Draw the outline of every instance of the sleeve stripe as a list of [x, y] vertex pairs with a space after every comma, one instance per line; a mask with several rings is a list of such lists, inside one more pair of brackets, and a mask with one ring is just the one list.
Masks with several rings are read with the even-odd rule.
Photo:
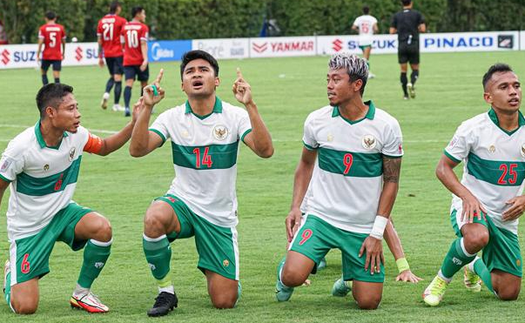
[[462, 161], [456, 158], [446, 151], [446, 148], [444, 151], [444, 155], [448, 157], [448, 158], [454, 162], [458, 163], [462, 163], [460, 162]]
[[10, 180], [0, 174], [0, 179], [1, 179], [9, 183], [13, 182], [11, 181], [13, 180]]
[[241, 141], [245, 142], [244, 141], [244, 139], [246, 136], [247, 135], [251, 132], [252, 132], [252, 131], [251, 127], [250, 129], [246, 130], [241, 137]]
[[148, 130], [155, 133], [160, 137], [161, 137], [161, 138], [163, 142], [162, 144], [164, 144], [166, 140], [166, 137], [159, 131], [155, 129], [151, 128]]

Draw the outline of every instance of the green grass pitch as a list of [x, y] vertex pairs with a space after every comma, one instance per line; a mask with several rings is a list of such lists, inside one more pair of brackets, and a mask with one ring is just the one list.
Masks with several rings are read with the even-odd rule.
[[[494, 53], [423, 54], [416, 100], [404, 101], [399, 83], [399, 69], [396, 55], [371, 55], [371, 68], [376, 77], [368, 83], [365, 96], [398, 119], [403, 130], [405, 154], [399, 192], [393, 216], [411, 267], [424, 281], [416, 285], [395, 282], [396, 268], [391, 254], [386, 250], [386, 278], [382, 304], [377, 311], [359, 311], [351, 298], [335, 298], [330, 295], [331, 286], [341, 273], [341, 255], [337, 250], [327, 254], [328, 268], [312, 278], [312, 286], [297, 288], [289, 303], [277, 303], [274, 296], [275, 270], [286, 249], [284, 219], [289, 209], [294, 171], [300, 155], [303, 123], [308, 113], [327, 104], [326, 91], [327, 57], [232, 60], [220, 62], [221, 85], [217, 93], [224, 101], [235, 103], [231, 88], [237, 65], [252, 86], [254, 98], [274, 140], [275, 154], [270, 160], [259, 159], [243, 145], [238, 162], [239, 236], [243, 293], [237, 308], [232, 310], [213, 310], [207, 295], [205, 278], [196, 267], [197, 259], [193, 239], [177, 241], [173, 244], [171, 275], [180, 300], [178, 308], [166, 318], [150, 319], [145, 315], [156, 295], [156, 287], [142, 252], [142, 217], [152, 199], [165, 193], [173, 177], [169, 144], [144, 158], [134, 159], [128, 154], [128, 145], [108, 157], [85, 155], [75, 196], [77, 203], [93, 208], [110, 219], [114, 234], [112, 255], [93, 289], [111, 309], [107, 315], [92, 315], [70, 309], [68, 302], [82, 262], [82, 252], [73, 252], [58, 242], [50, 260], [51, 273], [40, 281], [40, 306], [36, 315], [23, 317], [13, 315], [4, 300], [0, 301], [0, 322], [223, 322], [461, 322], [514, 322], [522, 320], [525, 313], [523, 296], [516, 302], [499, 302], [485, 289], [478, 295], [468, 293], [463, 287], [461, 274], [453, 281], [440, 307], [428, 308], [422, 303], [421, 294], [437, 271], [454, 235], [448, 219], [450, 195], [434, 176], [435, 164], [460, 122], [489, 109], [482, 97], [481, 77], [492, 63], [507, 62], [525, 80], [525, 52], [501, 52]], [[25, 128], [34, 125], [38, 118], [34, 97], [40, 86], [40, 74], [34, 69], [0, 70], [0, 150], [4, 150], [9, 140]], [[63, 82], [74, 86], [84, 126], [101, 136], [120, 129], [129, 120], [110, 110], [103, 111], [99, 105], [107, 77], [107, 70], [94, 67], [65, 67], [60, 78]], [[150, 71], [152, 79], [161, 68], [165, 69], [163, 85], [167, 93], [166, 98], [156, 109], [157, 114], [186, 100], [180, 88], [179, 63], [151, 63]], [[4, 216], [0, 226], [0, 259], [3, 263], [9, 253]], [[9, 192], [5, 194], [0, 210], [5, 215]], [[136, 83], [132, 100], [137, 100], [139, 91]]]

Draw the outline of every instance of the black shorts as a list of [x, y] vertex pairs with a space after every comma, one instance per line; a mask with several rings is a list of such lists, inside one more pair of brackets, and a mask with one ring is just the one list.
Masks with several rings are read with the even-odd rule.
[[114, 74], [120, 75], [124, 74], [123, 65], [123, 56], [119, 56], [121, 57], [106, 57], [105, 59], [108, 70], [110, 74], [111, 75], [116, 75]]
[[135, 77], [137, 77], [137, 80], [142, 81], [148, 81], [149, 77], [149, 64], [144, 72], [140, 70], [140, 65], [133, 65], [131, 66], [124, 66], [125, 80], [131, 79], [135, 80]]
[[44, 58], [41, 62], [41, 69], [42, 69], [46, 72], [47, 72], [51, 64], [53, 67], [53, 71], [61, 71], [61, 60], [44, 60]]
[[410, 45], [405, 42], [401, 42], [399, 43], [398, 54], [398, 60], [399, 64], [403, 64], [409, 62], [411, 63], [409, 64], [419, 64], [420, 60], [420, 56], [419, 43], [418, 41], [413, 41]]

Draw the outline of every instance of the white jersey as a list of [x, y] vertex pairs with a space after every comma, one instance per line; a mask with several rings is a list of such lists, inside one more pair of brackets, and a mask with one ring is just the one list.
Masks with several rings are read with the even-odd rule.
[[374, 33], [374, 25], [377, 24], [377, 19], [370, 15], [364, 15], [357, 17], [353, 24], [353, 25], [358, 27], [359, 33], [359, 45], [363, 46], [372, 45], [372, 37]]
[[70, 203], [75, 190], [83, 151], [89, 137], [89, 133], [84, 127], [79, 127], [76, 133], [65, 132], [62, 140], [58, 147], [47, 147], [40, 130], [40, 122], [34, 127], [28, 128], [13, 139], [4, 152], [0, 161], [0, 178], [11, 183], [10, 187], [11, 193], [7, 213], [7, 230], [10, 241], [30, 236], [36, 234], [52, 220], [54, 215]]
[[225, 227], [234, 227], [238, 222], [236, 189], [237, 161], [239, 141], [243, 139], [252, 129], [247, 111], [243, 109], [222, 101], [217, 97], [213, 111], [210, 115], [202, 117], [194, 114], [188, 102], [184, 104], [168, 110], [161, 114], [150, 127], [150, 131], [157, 133], [164, 141], [171, 140], [174, 167], [176, 175], [168, 192], [182, 199], [193, 212], [214, 224]]
[[[502, 214], [508, 207], [506, 201], [522, 194], [524, 185], [525, 171], [525, 126], [525, 119], [520, 111], [519, 118], [519, 128], [511, 133], [499, 127], [498, 117], [492, 108], [488, 113], [481, 114], [462, 123], [443, 153], [457, 163], [464, 161], [464, 170], [461, 182], [483, 205], [487, 211], [489, 216], [496, 226], [510, 231], [517, 235], [518, 229], [518, 220], [508, 221], [502, 221]], [[462, 200], [453, 194], [451, 210], [462, 211]]]
[[317, 162], [305, 197], [306, 201], [305, 209], [307, 214], [315, 215], [336, 227], [347, 231], [370, 234], [376, 216], [380, 195], [382, 191], [383, 155], [394, 158], [402, 157], [403, 153], [401, 130], [397, 120], [384, 111], [376, 108], [371, 101], [367, 101], [369, 108], [367, 115], [363, 119], [356, 121], [345, 120], [340, 114], [338, 107], [327, 106], [315, 111], [310, 114], [305, 122], [303, 141], [306, 148], [312, 150], [317, 150]]

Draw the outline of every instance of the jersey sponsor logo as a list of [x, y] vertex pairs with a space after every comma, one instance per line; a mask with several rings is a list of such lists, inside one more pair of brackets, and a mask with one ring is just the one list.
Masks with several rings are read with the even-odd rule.
[[362, 139], [362, 145], [364, 149], [370, 150], [376, 147], [377, 141], [372, 135], [365, 135]]
[[69, 161], [71, 162], [74, 158], [76, 152], [76, 148], [74, 147], [73, 146], [69, 152]]
[[216, 125], [213, 130], [213, 135], [215, 139], [220, 140], [225, 140], [228, 135], [228, 129], [223, 125]]
[[520, 154], [523, 156], [521, 157], [525, 157], [525, 143], [521, 146], [520, 150]]
[[327, 137], [327, 141], [330, 142], [332, 142], [334, 138], [334, 137], [330, 132]]
[[495, 145], [490, 145], [488, 149], [490, 153], [495, 153], [496, 149]]
[[6, 158], [4, 162], [0, 167], [0, 171], [2, 172], [6, 171], [12, 162], [12, 159], [8, 158]]

